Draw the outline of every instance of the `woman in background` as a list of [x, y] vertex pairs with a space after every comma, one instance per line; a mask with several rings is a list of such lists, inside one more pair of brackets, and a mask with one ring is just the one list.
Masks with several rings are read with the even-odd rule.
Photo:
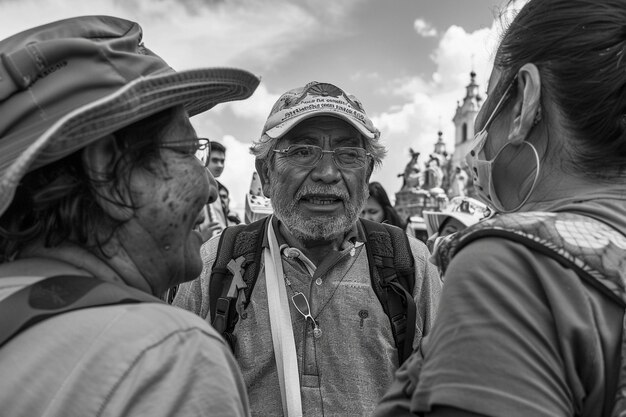
[[369, 197], [366, 204], [361, 213], [361, 217], [376, 222], [390, 224], [404, 229], [406, 228], [406, 224], [400, 217], [392, 205], [386, 192], [382, 185], [378, 182], [369, 182]]

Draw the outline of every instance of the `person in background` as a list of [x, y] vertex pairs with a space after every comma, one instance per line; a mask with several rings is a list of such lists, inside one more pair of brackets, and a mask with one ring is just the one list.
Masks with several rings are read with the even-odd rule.
[[458, 197], [465, 197], [467, 193], [467, 187], [468, 177], [465, 171], [460, 167], [456, 165], [450, 184], [449, 195], [451, 198]]
[[491, 217], [493, 212], [487, 205], [473, 198], [467, 197], [453, 197], [443, 211], [425, 211], [422, 213], [425, 221], [429, 240], [438, 237], [444, 237], [462, 230], [484, 219]]
[[225, 214], [228, 224], [228, 226], [240, 224], [242, 222], [237, 213], [231, 212], [230, 207], [230, 203], [229, 190], [221, 183], [217, 181], [218, 187], [218, 194], [220, 198], [222, 205], [223, 210]]
[[210, 171], [214, 178], [219, 178], [222, 174], [224, 170], [225, 164], [225, 157], [226, 149], [224, 145], [218, 142], [211, 142], [210, 152], [206, 160], [206, 168]]
[[[174, 303], [218, 324], [214, 318], [227, 298], [222, 297], [212, 304], [210, 295], [220, 283], [226, 268], [216, 266], [217, 261], [226, 260], [234, 278], [219, 293], [232, 290], [239, 314], [233, 332], [228, 335], [244, 375], [253, 414], [260, 416], [300, 415], [361, 416], [370, 414], [391, 380], [406, 350], [410, 351], [430, 329], [441, 284], [436, 268], [427, 261], [428, 252], [424, 244], [392, 226], [370, 222], [380, 232], [367, 234], [359, 214], [367, 198], [368, 182], [374, 167], [381, 164], [385, 149], [379, 142], [380, 132], [374, 127], [357, 98], [328, 83], [313, 82], [283, 94], [273, 106], [260, 138], [251, 148], [264, 194], [270, 197], [274, 211], [271, 216], [246, 226], [245, 241], [236, 240], [229, 245], [252, 247], [251, 257], [224, 254], [225, 241], [235, 229], [230, 227], [219, 239], [211, 239], [202, 249], [205, 267], [199, 279], [181, 286]], [[368, 259], [375, 243], [392, 234], [403, 259], [412, 261], [413, 268], [407, 271], [415, 285], [403, 292], [406, 298], [384, 307], [373, 284], [382, 285]], [[400, 307], [401, 301], [415, 308], [415, 316], [401, 314], [397, 316], [408, 344], [398, 348], [390, 318], [384, 309]], [[236, 267], [257, 254], [263, 266], [253, 277], [257, 281], [240, 282], [248, 275]], [[383, 244], [385, 260], [394, 261], [392, 248]], [[391, 264], [392, 274], [400, 272]], [[245, 293], [251, 284], [254, 291]]]
[[244, 70], [212, 68], [176, 72], [144, 45], [139, 24], [111, 16], [84, 16], [41, 25], [0, 41], [0, 273], [0, 409], [5, 416], [247, 416], [250, 410], [241, 374], [227, 345], [214, 329], [197, 316], [165, 304], [158, 298], [168, 287], [197, 277], [202, 268], [200, 235], [192, 230], [205, 203], [217, 198], [217, 185], [194, 154], [209, 145], [207, 140], [199, 139], [188, 119], [219, 103], [250, 97], [260, 80]]
[[405, 230], [406, 224], [400, 217], [392, 205], [384, 188], [379, 182], [370, 182], [368, 186], [369, 196], [365, 205], [361, 212], [361, 217], [375, 222], [391, 224]]
[[464, 230], [468, 227], [473, 225], [492, 216], [493, 212], [488, 206], [475, 199], [468, 197], [453, 197], [443, 211], [426, 211], [422, 212], [425, 223], [428, 237], [425, 243], [431, 253], [430, 261], [439, 268], [441, 269], [439, 249], [448, 241], [453, 238], [454, 234]]
[[[228, 219], [223, 207], [223, 203], [218, 196], [218, 199], [206, 205], [204, 212], [204, 221], [200, 224], [198, 228], [205, 241], [212, 237], [220, 234], [224, 228], [228, 226]], [[205, 165], [207, 169], [215, 179], [219, 178], [223, 172], [225, 164], [225, 158], [226, 148], [221, 143], [212, 141], [206, 158]], [[219, 186], [221, 184], [217, 181]]]
[[477, 132], [467, 159], [479, 197], [499, 213], [456, 234], [449, 246], [440, 248], [445, 283], [436, 323], [419, 348], [396, 374], [396, 379], [374, 415], [379, 416], [562, 416], [593, 417], [626, 415], [626, 331], [624, 327], [626, 267], [626, 4], [623, 0], [531, 0], [526, 2], [502, 35], [488, 85], [488, 96], [475, 120]]

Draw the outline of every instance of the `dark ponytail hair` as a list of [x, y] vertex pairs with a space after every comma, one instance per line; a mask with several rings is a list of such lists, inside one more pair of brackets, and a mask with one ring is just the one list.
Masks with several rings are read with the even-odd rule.
[[387, 223], [392, 225], [397, 226], [403, 229], [406, 228], [406, 224], [401, 218], [393, 206], [392, 206], [388, 196], [383, 186], [378, 182], [370, 182], [368, 185], [369, 193], [370, 197], [374, 198], [381, 206], [383, 208], [384, 216], [383, 221]]
[[542, 78], [542, 94], [552, 98], [559, 108], [572, 142], [568, 148], [574, 165], [578, 171], [601, 178], [609, 178], [625, 174], [626, 160], [626, 0], [530, 0], [518, 13], [504, 33], [495, 58], [495, 66], [504, 72], [495, 91], [502, 91], [524, 63], [533, 63], [538, 67]]

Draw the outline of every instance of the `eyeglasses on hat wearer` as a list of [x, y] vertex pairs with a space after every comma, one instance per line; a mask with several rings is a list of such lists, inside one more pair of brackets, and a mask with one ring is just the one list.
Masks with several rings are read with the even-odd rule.
[[312, 168], [318, 164], [324, 154], [331, 154], [334, 162], [338, 168], [345, 169], [352, 169], [361, 168], [365, 166], [371, 154], [363, 148], [355, 147], [340, 147], [333, 150], [325, 150], [318, 146], [312, 145], [292, 145], [287, 148], [273, 151], [282, 155], [288, 161], [294, 165], [306, 168]]
[[179, 153], [196, 155], [197, 158], [197, 151], [206, 151], [206, 157], [208, 158], [210, 154], [210, 139], [206, 138], [194, 138], [190, 139], [186, 139], [175, 141], [170, 141], [164, 142], [159, 144], [158, 147], [172, 150]]

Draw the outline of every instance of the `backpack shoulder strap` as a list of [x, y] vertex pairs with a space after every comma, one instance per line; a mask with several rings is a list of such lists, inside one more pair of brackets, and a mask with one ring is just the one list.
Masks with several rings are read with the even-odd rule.
[[247, 308], [258, 275], [263, 246], [263, 241], [267, 224], [271, 217], [269, 216], [249, 224], [232, 226], [224, 229], [219, 240], [216, 259], [212, 267], [209, 285], [211, 323], [226, 339], [233, 348], [235, 340], [232, 333], [238, 320], [237, 303], [241, 304], [241, 308]]
[[361, 224], [367, 237], [366, 246], [372, 286], [385, 312], [389, 318], [398, 353], [400, 364], [410, 356], [415, 335], [416, 319], [417, 315], [415, 302], [412, 295], [415, 284], [414, 261], [408, 237], [404, 231], [397, 227], [361, 219]]
[[21, 332], [37, 323], [60, 314], [86, 308], [127, 303], [150, 302], [161, 303], [165, 301], [134, 288], [119, 285], [89, 276], [65, 275], [58, 275], [35, 282], [13, 293], [0, 302], [0, 347]]
[[587, 216], [571, 213], [527, 212], [502, 215], [481, 222], [461, 232], [445, 244], [444, 254], [450, 259], [464, 247], [472, 241], [488, 236], [502, 237], [522, 244], [540, 253], [553, 258], [566, 267], [576, 271], [578, 276], [621, 305], [626, 305], [626, 271], [623, 267], [623, 252], [626, 247], [626, 237], [604, 223]]

